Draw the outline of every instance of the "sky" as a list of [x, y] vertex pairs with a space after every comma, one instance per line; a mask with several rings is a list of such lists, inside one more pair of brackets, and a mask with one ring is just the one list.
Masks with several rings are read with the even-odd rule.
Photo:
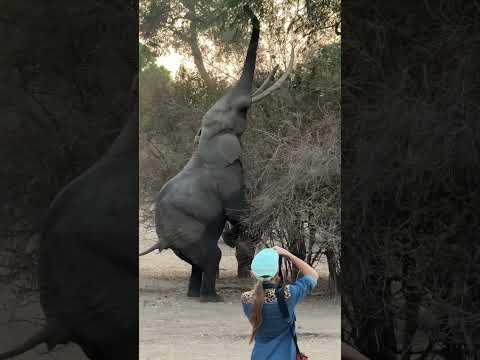
[[193, 62], [171, 49], [168, 55], [158, 57], [156, 61], [157, 65], [165, 67], [166, 69], [170, 71], [172, 78], [175, 78], [179, 68], [182, 63], [189, 69], [194, 69], [194, 65]]

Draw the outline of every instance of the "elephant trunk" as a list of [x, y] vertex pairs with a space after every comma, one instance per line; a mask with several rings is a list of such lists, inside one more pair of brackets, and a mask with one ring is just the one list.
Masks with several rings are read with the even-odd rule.
[[255, 68], [257, 51], [259, 38], [260, 27], [258, 19], [249, 7], [246, 5], [244, 9], [250, 17], [252, 22], [252, 32], [248, 49], [241, 76], [239, 83], [239, 87], [245, 90], [251, 91]]

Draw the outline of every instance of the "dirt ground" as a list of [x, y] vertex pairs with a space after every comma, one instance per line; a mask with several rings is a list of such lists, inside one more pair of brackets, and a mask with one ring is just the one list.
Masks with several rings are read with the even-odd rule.
[[[217, 283], [217, 289], [226, 301], [222, 303], [201, 303], [196, 299], [186, 297], [190, 266], [175, 256], [171, 250], [166, 250], [161, 253], [153, 252], [140, 258], [139, 301], [140, 342], [139, 348], [141, 360], [171, 360], [175, 359], [205, 360], [213, 358], [237, 360], [250, 358], [252, 346], [248, 344], [250, 326], [243, 313], [240, 302], [241, 293], [250, 289], [253, 280], [240, 280], [236, 278], [236, 260], [233, 250], [222, 243], [221, 247], [223, 255], [220, 266], [220, 278]], [[340, 303], [325, 296], [328, 272], [327, 265], [323, 262], [317, 267], [322, 276], [313, 294], [297, 307], [297, 328], [300, 349], [313, 360], [331, 360], [340, 358]], [[155, 235], [143, 233], [141, 241], [142, 250], [153, 243]]]
[[[220, 278], [217, 283], [218, 292], [223, 295], [225, 303], [201, 303], [196, 299], [186, 298], [187, 285], [190, 269], [189, 265], [179, 259], [169, 249], [159, 254], [155, 252], [140, 258], [139, 299], [139, 310], [140, 360], [204, 360], [216, 357], [222, 359], [249, 359], [252, 346], [248, 344], [250, 327], [242, 312], [239, 299], [242, 292], [250, 289], [252, 280], [240, 280], [236, 278], [236, 261], [233, 250], [221, 243], [223, 256], [220, 266]], [[313, 360], [331, 360], [340, 358], [340, 303], [325, 296], [328, 272], [327, 265], [323, 262], [317, 267], [322, 276], [313, 294], [297, 307], [297, 329], [300, 347]], [[26, 299], [21, 304], [5, 286], [0, 286], [0, 353], [25, 340], [25, 334], [33, 334], [40, 328], [43, 317], [36, 294]], [[87, 360], [86, 356], [76, 344], [69, 344], [64, 346], [60, 346], [50, 353], [46, 353], [46, 346], [42, 345], [14, 359], [19, 360], [50, 359]], [[140, 247], [144, 249], [155, 240], [155, 236], [150, 232], [142, 231]]]

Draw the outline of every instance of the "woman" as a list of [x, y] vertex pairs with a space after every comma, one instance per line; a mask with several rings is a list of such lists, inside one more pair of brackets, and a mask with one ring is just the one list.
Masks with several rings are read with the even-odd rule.
[[283, 318], [276, 299], [275, 290], [278, 280], [279, 255], [289, 259], [299, 270], [304, 276], [295, 282], [284, 287], [284, 296], [291, 322], [295, 316], [295, 307], [305, 296], [309, 294], [316, 285], [319, 275], [311, 266], [281, 247], [276, 246], [269, 249], [265, 249], [259, 252], [252, 261], [251, 270], [257, 281], [252, 291], [243, 293], [241, 298], [244, 312], [252, 326], [252, 333], [250, 339], [250, 343], [255, 339], [255, 344], [251, 356], [251, 360], [292, 360], [296, 358], [296, 349], [289, 323]]

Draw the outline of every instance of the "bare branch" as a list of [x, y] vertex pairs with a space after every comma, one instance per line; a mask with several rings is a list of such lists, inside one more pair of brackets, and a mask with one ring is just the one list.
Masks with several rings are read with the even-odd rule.
[[272, 71], [263, 83], [252, 95], [253, 96], [255, 96], [265, 90], [265, 89], [271, 81], [275, 75], [275, 74], [278, 69], [279, 65], [277, 64], [273, 69]]
[[291, 72], [293, 68], [294, 60], [294, 48], [292, 44], [292, 47], [289, 64], [284, 74], [270, 87], [268, 89], [257, 95], [252, 97], [252, 103], [254, 103], [264, 98], [269, 95], [273, 92], [279, 89], [288, 77]]

